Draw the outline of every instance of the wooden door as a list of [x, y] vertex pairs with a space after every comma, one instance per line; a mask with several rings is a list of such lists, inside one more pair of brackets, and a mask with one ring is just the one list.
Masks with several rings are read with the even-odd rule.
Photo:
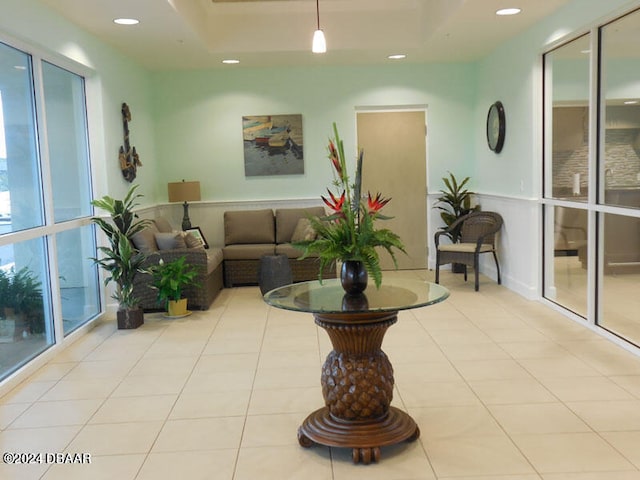
[[[357, 112], [357, 145], [364, 150], [363, 173], [363, 194], [370, 190], [373, 196], [380, 191], [385, 198], [391, 197], [392, 201], [383, 208], [382, 213], [394, 217], [390, 220], [379, 221], [378, 225], [390, 229], [399, 235], [405, 245], [408, 255], [400, 253], [396, 256], [399, 269], [427, 269], [426, 157], [426, 119], [424, 110], [417, 111], [397, 111]], [[393, 262], [388, 253], [381, 251], [381, 264], [383, 269], [393, 269]]]

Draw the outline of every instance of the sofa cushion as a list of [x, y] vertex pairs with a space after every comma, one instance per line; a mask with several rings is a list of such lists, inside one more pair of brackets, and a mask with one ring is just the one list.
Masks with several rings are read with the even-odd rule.
[[263, 255], [271, 255], [275, 254], [275, 244], [253, 244], [235, 245], [225, 246], [223, 249], [224, 260], [257, 260]]
[[246, 244], [257, 244], [274, 243], [275, 239], [273, 211], [270, 209], [264, 209], [260, 210], [226, 211], [224, 217], [225, 245]]
[[164, 233], [170, 233], [174, 230], [168, 220], [164, 217], [158, 217], [153, 220], [158, 231]]
[[326, 215], [324, 208], [320, 206], [317, 207], [281, 209], [277, 209], [275, 214], [276, 232], [276, 243], [280, 244], [290, 242], [300, 219], [310, 216], [322, 217]]
[[211, 248], [206, 250], [207, 262], [207, 274], [209, 274], [215, 270], [223, 261], [223, 253], [221, 248]]
[[316, 232], [312, 225], [310, 219], [305, 217], [299, 219], [295, 229], [291, 237], [291, 242], [309, 241], [314, 240], [316, 236]]
[[[284, 244], [277, 244], [275, 250], [275, 254], [282, 254], [286, 255], [290, 259], [297, 259], [301, 257], [304, 251], [294, 248], [289, 242]], [[311, 258], [315, 255], [310, 255]]]
[[178, 248], [187, 248], [187, 246], [181, 232], [174, 232], [166, 233], [162, 232], [158, 232], [154, 235], [157, 246], [159, 250], [170, 250]]
[[158, 251], [158, 247], [156, 243], [155, 237], [155, 233], [159, 233], [155, 225], [156, 224], [150, 224], [148, 227], [133, 235], [131, 239], [135, 247], [140, 251], [144, 253], [150, 253]]

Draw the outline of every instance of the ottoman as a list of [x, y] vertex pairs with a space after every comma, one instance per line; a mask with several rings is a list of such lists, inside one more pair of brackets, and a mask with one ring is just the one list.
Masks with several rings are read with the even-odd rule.
[[281, 254], [276, 255], [265, 255], [261, 256], [258, 274], [258, 281], [260, 290], [263, 295], [269, 291], [282, 286], [287, 285], [292, 283], [292, 273], [287, 255]]

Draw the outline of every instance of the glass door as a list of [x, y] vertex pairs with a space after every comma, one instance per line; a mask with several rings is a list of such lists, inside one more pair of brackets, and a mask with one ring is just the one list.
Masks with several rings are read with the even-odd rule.
[[640, 345], [640, 297], [637, 293], [640, 289], [640, 81], [640, 54], [635, 46], [640, 39], [640, 11], [634, 11], [587, 34], [544, 54], [544, 181], [543, 202], [544, 222], [544, 297], [583, 318], [636, 345]]
[[590, 265], [588, 261], [588, 210], [591, 145], [589, 139], [590, 87], [590, 46], [591, 36], [587, 34], [546, 54], [544, 58], [545, 82], [545, 123], [544, 202], [545, 251], [544, 296], [582, 317], [586, 318], [588, 314], [588, 282]]
[[640, 11], [636, 11], [600, 28], [600, 139], [598, 174], [598, 236], [600, 249], [598, 285], [600, 290], [596, 323], [635, 344], [640, 346], [640, 297], [637, 293], [640, 289], [640, 86], [640, 52], [632, 46], [638, 44], [640, 25]]

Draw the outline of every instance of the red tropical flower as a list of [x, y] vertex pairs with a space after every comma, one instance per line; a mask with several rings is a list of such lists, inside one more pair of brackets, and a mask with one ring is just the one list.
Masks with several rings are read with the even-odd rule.
[[320, 196], [330, 211], [329, 215], [318, 218], [311, 217], [310, 221], [316, 233], [316, 239], [294, 242], [294, 246], [303, 250], [302, 258], [313, 255], [320, 259], [320, 281], [323, 269], [337, 259], [344, 261], [355, 260], [363, 262], [369, 274], [373, 277], [376, 287], [381, 287], [382, 273], [377, 249], [384, 249], [389, 253], [395, 264], [395, 249], [406, 253], [403, 243], [397, 234], [385, 228], [378, 229], [375, 225], [376, 221], [390, 219], [379, 211], [392, 199], [383, 198], [380, 192], [374, 196], [368, 193], [368, 205], [360, 198], [362, 182], [363, 150], [358, 151], [354, 183], [352, 183], [348, 174], [343, 144], [338, 133], [337, 125], [333, 123], [334, 138], [329, 141], [327, 151], [334, 170], [334, 180], [333, 184], [340, 195], [336, 196], [331, 190], [327, 188], [328, 196]]
[[377, 195], [373, 199], [370, 192], [368, 192], [368, 208], [370, 213], [376, 213], [384, 207], [391, 199], [391, 198], [386, 199], [381, 197], [381, 193], [377, 193]]
[[344, 190], [340, 197], [336, 197], [330, 190], [327, 190], [330, 196], [330, 200], [323, 196], [321, 198], [325, 204], [335, 212], [342, 212], [342, 208], [346, 198]]
[[341, 165], [338, 152], [332, 140], [330, 140], [328, 148], [329, 152], [329, 157], [332, 162], [335, 169], [339, 177], [342, 178], [342, 174], [343, 174]]

